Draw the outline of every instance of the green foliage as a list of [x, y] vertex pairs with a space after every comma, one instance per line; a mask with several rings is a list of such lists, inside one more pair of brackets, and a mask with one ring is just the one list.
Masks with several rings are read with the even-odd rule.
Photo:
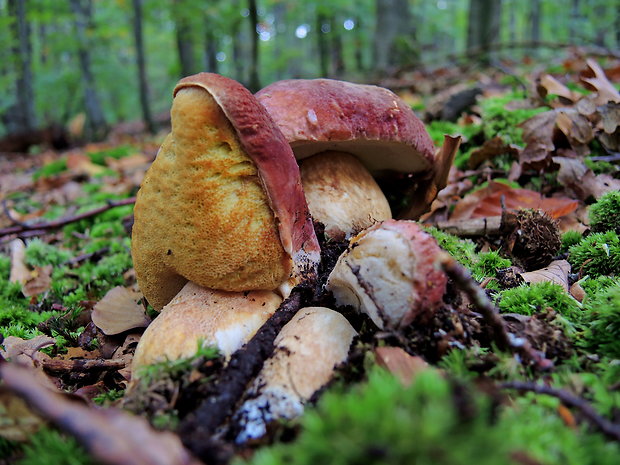
[[566, 426], [556, 412], [558, 403], [555, 399], [531, 395], [516, 399], [514, 407], [504, 407], [498, 412], [487, 397], [483, 395], [463, 378], [457, 385], [433, 370], [419, 373], [410, 387], [403, 387], [394, 377], [375, 368], [370, 373], [367, 384], [357, 386], [347, 392], [331, 391], [322, 397], [316, 409], [307, 412], [300, 421], [301, 433], [294, 442], [260, 449], [249, 462], [254, 465], [304, 464], [402, 464], [406, 463], [427, 464], [514, 464], [513, 456], [515, 452], [525, 453], [534, 462], [547, 464], [562, 463], [577, 465], [615, 464], [619, 450], [617, 444], [605, 442], [602, 436], [581, 431], [577, 432]]
[[93, 163], [103, 166], [106, 166], [106, 159], [109, 158], [115, 159], [117, 160], [132, 154], [136, 152], [136, 149], [134, 147], [127, 145], [121, 145], [112, 147], [105, 150], [90, 152], [89, 151], [88, 156]]
[[94, 403], [101, 406], [104, 405], [115, 402], [117, 400], [123, 397], [125, 393], [125, 390], [119, 389], [111, 389], [102, 393], [94, 397], [93, 400]]
[[599, 354], [615, 358], [620, 359], [620, 285], [616, 284], [598, 292], [593, 298], [588, 300], [587, 305], [589, 312], [590, 321], [584, 335], [584, 345], [590, 350]]
[[95, 465], [94, 461], [87, 453], [77, 442], [74, 438], [63, 435], [55, 429], [47, 428], [43, 428], [31, 436], [29, 442], [23, 446], [23, 457], [17, 461], [17, 465]]
[[66, 157], [64, 157], [53, 161], [46, 164], [33, 173], [33, 178], [35, 181], [41, 178], [50, 178], [55, 176], [63, 172], [67, 171], [67, 161]]
[[572, 246], [569, 250], [569, 254], [568, 261], [572, 264], [573, 270], [592, 277], [597, 277], [603, 275], [616, 275], [620, 274], [620, 239], [615, 231], [609, 231], [605, 233], [595, 233], [588, 236], [582, 240], [579, 244]]
[[506, 143], [510, 144], [523, 145], [522, 130], [519, 126], [523, 122], [539, 113], [546, 111], [549, 108], [523, 108], [510, 110], [505, 107], [515, 100], [522, 100], [523, 96], [516, 93], [510, 93], [500, 96], [487, 98], [480, 101], [483, 133], [487, 140], [500, 135]]
[[471, 270], [474, 264], [477, 260], [476, 245], [470, 240], [461, 239], [454, 235], [445, 232], [433, 227], [429, 227], [425, 230], [436, 239], [440, 247], [446, 251], [461, 264]]
[[58, 266], [72, 258], [72, 254], [68, 251], [44, 242], [41, 239], [35, 238], [28, 243], [25, 252], [25, 260], [28, 265], [33, 266], [41, 266], [49, 265]]
[[497, 251], [487, 252], [478, 254], [477, 261], [474, 263], [471, 271], [474, 278], [478, 280], [481, 280], [486, 277], [495, 277], [499, 269], [510, 267], [512, 263], [509, 259], [501, 257]]
[[599, 161], [594, 161], [589, 158], [585, 158], [584, 161], [585, 166], [592, 171], [595, 175], [602, 174], [607, 174], [614, 173], [617, 169], [616, 165], [609, 162]]
[[444, 139], [444, 135], [453, 135], [451, 136], [459, 135], [463, 136], [464, 142], [466, 142], [481, 131], [480, 125], [473, 124], [469, 125], [460, 125], [447, 121], [435, 120], [426, 126], [428, 132], [435, 145], [441, 146]]
[[569, 230], [562, 234], [561, 239], [561, 244], [560, 253], [564, 253], [568, 252], [571, 247], [577, 244], [582, 240], [583, 236], [579, 231], [573, 230]]
[[590, 207], [589, 216], [591, 229], [595, 232], [599, 232], [614, 231], [618, 234], [620, 234], [620, 191], [610, 191], [602, 196], [599, 200]]
[[595, 278], [590, 278], [588, 277], [579, 282], [586, 293], [588, 299], [594, 298], [597, 294], [612, 286], [620, 284], [620, 279], [612, 277], [603, 275]]
[[559, 284], [548, 282], [542, 282], [529, 285], [523, 285], [502, 291], [500, 295], [499, 306], [501, 312], [508, 313], [514, 313], [527, 315], [531, 315], [548, 307], [550, 307], [558, 313], [573, 322], [577, 322], [581, 320], [583, 313], [577, 301], [568, 295]]

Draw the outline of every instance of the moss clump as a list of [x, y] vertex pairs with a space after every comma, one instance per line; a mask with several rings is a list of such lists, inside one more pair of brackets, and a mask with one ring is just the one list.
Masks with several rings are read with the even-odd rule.
[[40, 178], [50, 178], [55, 176], [63, 172], [67, 171], [67, 159], [68, 158], [64, 157], [57, 160], [51, 162], [43, 166], [36, 171], [33, 175], [33, 180], [37, 180]]
[[509, 103], [516, 100], [523, 100], [523, 96], [515, 93], [508, 93], [508, 94], [496, 97], [487, 98], [480, 101], [481, 113], [483, 124], [483, 132], [486, 140], [499, 136], [508, 144], [524, 145], [522, 137], [523, 132], [519, 125], [536, 114], [549, 110], [545, 107], [533, 108], [527, 108], [510, 110], [506, 108]]
[[43, 428], [31, 436], [29, 442], [22, 447], [23, 457], [16, 462], [16, 465], [95, 465], [96, 462], [90, 457], [84, 448], [80, 446], [74, 438], [63, 435], [55, 429], [47, 428]]
[[549, 282], [542, 282], [530, 285], [523, 285], [502, 291], [500, 295], [499, 306], [501, 312], [529, 315], [542, 311], [546, 308], [550, 307], [559, 314], [576, 323], [581, 320], [583, 313], [576, 300], [569, 296], [560, 285]]
[[620, 240], [616, 232], [612, 231], [604, 233], [598, 233], [592, 234], [582, 240], [579, 244], [572, 246], [569, 250], [569, 255], [568, 260], [571, 264], [574, 271], [579, 272], [583, 275], [588, 275], [592, 277], [596, 277], [604, 275], [616, 275], [620, 274]]
[[586, 307], [589, 311], [589, 315], [590, 321], [584, 335], [584, 345], [590, 350], [599, 354], [620, 359], [620, 285], [616, 284], [597, 293], [592, 299], [588, 300]]
[[460, 125], [447, 121], [435, 120], [426, 126], [431, 138], [436, 145], [441, 145], [444, 139], [444, 135], [462, 135], [465, 143], [481, 131], [481, 126], [476, 124], [466, 125]]
[[495, 251], [487, 252], [478, 254], [477, 260], [473, 265], [471, 271], [474, 278], [478, 280], [481, 280], [486, 277], [496, 277], [498, 270], [510, 267], [512, 264], [511, 260], [501, 257], [499, 253]]
[[569, 230], [561, 235], [561, 242], [560, 253], [567, 253], [571, 247], [578, 244], [583, 238], [583, 234], [578, 231], [573, 230]]
[[463, 240], [454, 235], [445, 232], [433, 227], [429, 227], [425, 230], [436, 239], [440, 247], [447, 252], [461, 264], [471, 270], [474, 264], [477, 260], [476, 245], [470, 240]]
[[37, 238], [30, 241], [26, 247], [25, 254], [26, 263], [31, 266], [41, 266], [49, 265], [58, 266], [64, 263], [70, 259], [72, 255], [69, 251], [61, 249], [45, 242]]
[[590, 208], [589, 213], [590, 227], [595, 232], [600, 232], [613, 231], [620, 235], [620, 191], [610, 191], [604, 195], [594, 204]]

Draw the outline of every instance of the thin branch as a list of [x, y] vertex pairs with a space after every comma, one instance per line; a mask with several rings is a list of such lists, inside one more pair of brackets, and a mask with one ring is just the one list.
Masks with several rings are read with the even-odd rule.
[[[71, 223], [75, 222], [95, 216], [114, 208], [121, 206], [130, 205], [136, 202], [135, 196], [117, 201], [108, 201], [106, 205], [77, 215], [67, 217], [52, 221], [33, 224], [28, 224], [18, 223], [16, 226], [0, 229], [0, 238], [10, 235], [17, 234], [21, 234], [27, 231], [41, 231], [41, 235], [50, 230], [61, 228]], [[6, 216], [14, 223], [16, 223], [9, 214]]]
[[611, 422], [603, 417], [585, 400], [566, 391], [531, 382], [512, 381], [499, 384], [504, 389], [512, 389], [520, 391], [527, 391], [550, 396], [558, 398], [563, 404], [569, 407], [573, 407], [579, 410], [588, 421], [610, 439], [620, 442], [620, 425]]
[[440, 260], [440, 265], [457, 286], [464, 291], [483, 316], [492, 333], [495, 342], [500, 350], [509, 350], [532, 362], [539, 368], [543, 370], [547, 370], [553, 367], [553, 363], [533, 348], [527, 339], [517, 337], [508, 331], [507, 327], [498, 310], [488, 298], [485, 292], [472, 277], [468, 270], [461, 265], [453, 258], [444, 252]]
[[94, 370], [117, 370], [126, 367], [126, 361], [121, 359], [75, 359], [71, 360], [49, 359], [42, 360], [43, 367], [46, 371], [54, 373], [75, 372], [86, 372]]

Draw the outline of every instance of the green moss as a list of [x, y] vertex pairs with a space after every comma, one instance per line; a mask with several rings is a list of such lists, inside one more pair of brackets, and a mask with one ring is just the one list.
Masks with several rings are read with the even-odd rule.
[[38, 169], [33, 175], [33, 179], [36, 181], [40, 178], [48, 178], [53, 177], [63, 172], [67, 171], [67, 161], [66, 156], [57, 160], [51, 162]]
[[607, 162], [597, 160], [597, 161], [592, 160], [589, 158], [585, 158], [584, 163], [587, 168], [593, 171], [593, 173], [597, 175], [600, 174], [607, 174], [614, 173], [618, 168], [614, 164]]
[[616, 284], [599, 292], [591, 299], [587, 303], [587, 308], [589, 311], [589, 323], [584, 335], [584, 345], [590, 350], [599, 354], [620, 359], [620, 285]]
[[579, 243], [583, 239], [583, 234], [578, 231], [574, 230], [569, 230], [562, 234], [561, 239], [561, 244], [560, 253], [567, 253], [571, 247]]
[[430, 123], [426, 127], [435, 145], [442, 146], [445, 134], [454, 136], [459, 135], [463, 136], [463, 142], [466, 142], [479, 133], [481, 129], [480, 125], [475, 124], [462, 126], [448, 121], [435, 120]]
[[548, 307], [550, 307], [558, 313], [573, 322], [577, 322], [582, 319], [583, 313], [577, 301], [568, 295], [560, 285], [549, 282], [543, 282], [529, 285], [523, 285], [502, 291], [500, 295], [499, 306], [501, 312], [508, 313], [514, 313], [527, 315], [531, 315]]
[[599, 232], [614, 231], [618, 234], [620, 234], [620, 191], [610, 191], [602, 196], [599, 200], [590, 207], [589, 213], [590, 227], [595, 232]]
[[128, 145], [122, 145], [120, 146], [112, 147], [104, 150], [91, 152], [87, 153], [90, 159], [93, 163], [103, 166], [106, 166], [106, 158], [118, 159], [117, 160], [137, 152], [137, 150], [135, 147]]
[[474, 264], [477, 260], [476, 245], [470, 240], [463, 240], [454, 235], [445, 232], [433, 227], [429, 227], [425, 230], [436, 239], [440, 247], [446, 251], [461, 264], [471, 270]]
[[579, 244], [572, 246], [569, 250], [569, 255], [568, 260], [571, 264], [574, 272], [578, 272], [582, 275], [588, 275], [592, 277], [597, 277], [603, 275], [616, 275], [620, 274], [620, 240], [616, 232], [612, 231], [604, 233], [598, 233], [592, 234], [583, 239]]
[[496, 97], [487, 98], [480, 101], [483, 133], [487, 140], [499, 135], [508, 144], [524, 145], [522, 137], [523, 132], [519, 125], [528, 119], [549, 109], [544, 107], [510, 110], [506, 109], [507, 104], [515, 100], [522, 100], [523, 96], [516, 93], [508, 93], [508, 94]]
[[497, 271], [504, 268], [510, 267], [512, 264], [511, 260], [501, 257], [497, 251], [487, 252], [478, 254], [477, 259], [473, 264], [471, 271], [474, 278], [478, 280], [481, 280], [486, 277], [494, 277], [497, 275]]
[[93, 398], [93, 402], [98, 405], [105, 405], [114, 402], [119, 399], [123, 397], [125, 393], [125, 390], [119, 389], [112, 389], [101, 393]]
[[49, 265], [58, 266], [72, 258], [72, 254], [68, 251], [44, 242], [41, 239], [35, 238], [28, 243], [25, 252], [25, 260], [28, 265], [33, 266], [41, 266]]
[[586, 278], [579, 282], [586, 293], [588, 299], [592, 299], [599, 293], [612, 286], [620, 284], [620, 279], [608, 276], [600, 276], [596, 278]]
[[48, 428], [44, 428], [31, 436], [29, 442], [22, 447], [23, 457], [15, 463], [19, 465], [94, 465], [95, 461], [89, 456], [85, 449], [80, 446], [74, 438], [63, 435], [55, 429]]

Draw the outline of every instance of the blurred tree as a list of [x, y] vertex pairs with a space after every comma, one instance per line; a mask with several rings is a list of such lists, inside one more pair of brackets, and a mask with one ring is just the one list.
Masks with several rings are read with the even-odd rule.
[[133, 10], [133, 26], [134, 38], [136, 49], [136, 56], [141, 107], [143, 120], [148, 131], [153, 135], [156, 131], [156, 126], [151, 113], [149, 101], [149, 89], [146, 68], [144, 47], [143, 40], [143, 23], [142, 0], [132, 0]]
[[374, 64], [375, 72], [392, 74], [398, 69], [411, 67], [418, 64], [420, 51], [417, 43], [415, 23], [410, 12], [408, 0], [376, 0], [376, 26], [374, 40]]
[[327, 36], [330, 29], [330, 23], [328, 18], [321, 8], [317, 8], [315, 27], [316, 31], [317, 45], [320, 67], [320, 76], [325, 78], [329, 77], [329, 48]]
[[8, 0], [8, 12], [12, 19], [13, 46], [12, 51], [16, 70], [15, 74], [15, 103], [4, 116], [6, 125], [9, 132], [26, 132], [35, 128], [36, 124], [34, 105], [34, 100], [32, 64], [31, 28], [27, 18], [26, 0]]
[[194, 47], [192, 21], [194, 10], [191, 0], [173, 0], [172, 4], [173, 16], [175, 22], [176, 42], [179, 59], [181, 77], [195, 74], [197, 70], [194, 52]]
[[530, 39], [534, 42], [539, 42], [541, 37], [541, 24], [542, 4], [541, 0], [531, 0], [530, 5]]
[[89, 37], [88, 29], [93, 29], [93, 24], [92, 20], [93, 14], [93, 9], [92, 0], [70, 0], [70, 4], [74, 18], [73, 18], [78, 50], [78, 55], [84, 91], [84, 101], [87, 120], [87, 125], [85, 135], [92, 140], [100, 140], [104, 138], [108, 130], [106, 121], [96, 89], [94, 76], [92, 71], [90, 51], [92, 47]]
[[256, 92], [261, 88], [259, 74], [259, 46], [258, 23], [258, 13], [256, 0], [248, 0], [248, 8], [250, 23], [251, 45], [251, 55], [248, 87], [252, 92]]
[[492, 45], [497, 42], [500, 36], [501, 10], [501, 0], [470, 0], [469, 7], [467, 37], [467, 49], [471, 51], [479, 52], [479, 61], [484, 64], [488, 64], [491, 60], [491, 53]]

